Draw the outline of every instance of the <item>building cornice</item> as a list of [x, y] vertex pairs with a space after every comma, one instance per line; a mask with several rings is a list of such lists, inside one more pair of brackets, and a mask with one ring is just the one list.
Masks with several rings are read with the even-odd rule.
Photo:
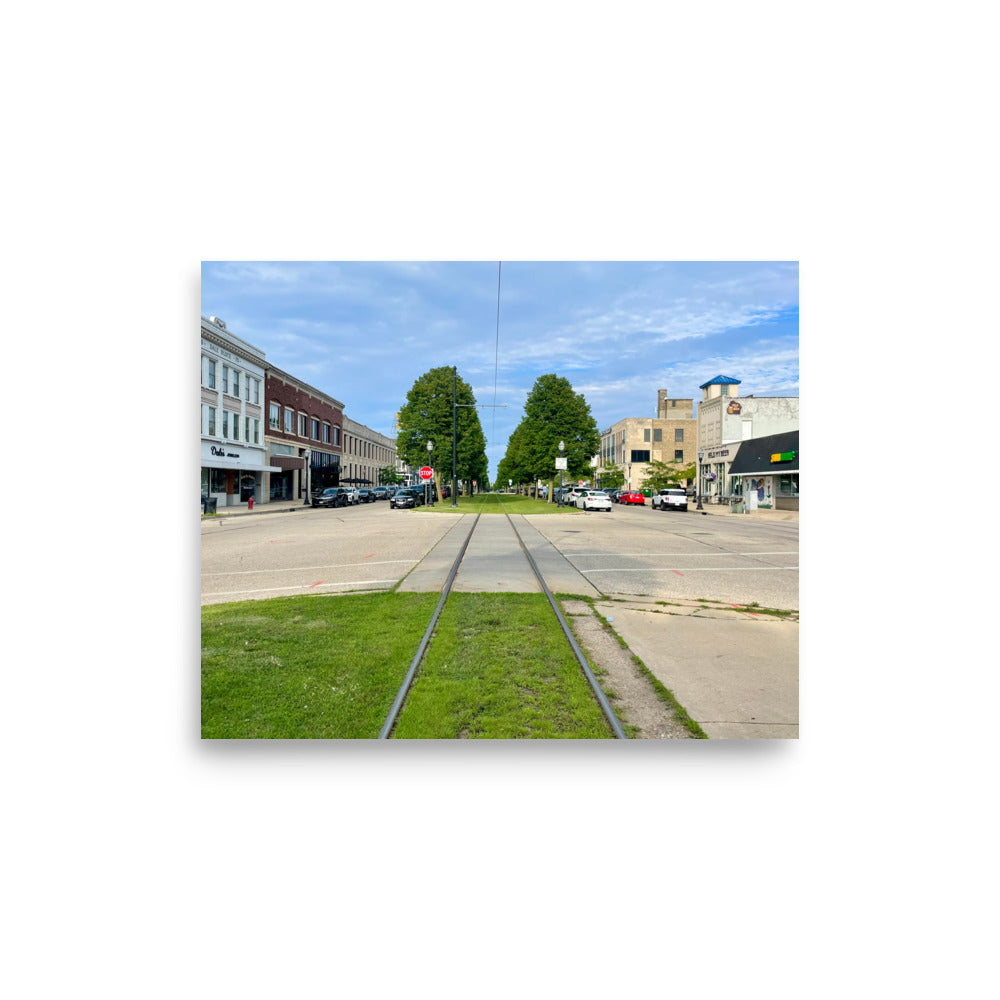
[[291, 385], [301, 391], [343, 412], [345, 404], [288, 373], [270, 364], [266, 364], [267, 374], [272, 375]]

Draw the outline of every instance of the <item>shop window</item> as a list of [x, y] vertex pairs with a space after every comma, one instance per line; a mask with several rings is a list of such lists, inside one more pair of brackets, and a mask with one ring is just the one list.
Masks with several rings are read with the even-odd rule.
[[798, 497], [799, 491], [798, 474], [792, 474], [779, 477], [778, 484], [778, 496]]
[[210, 469], [210, 492], [214, 494], [217, 493], [226, 493], [227, 489], [227, 475], [225, 469]]

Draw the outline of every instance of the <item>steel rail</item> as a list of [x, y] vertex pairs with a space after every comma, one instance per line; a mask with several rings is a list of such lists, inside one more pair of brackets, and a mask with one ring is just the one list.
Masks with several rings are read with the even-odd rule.
[[[577, 643], [535, 561], [528, 550], [509, 513], [500, 503], [501, 507], [524, 555], [551, 607], [582, 671], [598, 703], [616, 738], [628, 739], [621, 724], [591, 670], [585, 656]], [[378, 736], [380, 740], [389, 737], [415, 678], [443, 608], [450, 594], [453, 584], [482, 514], [481, 508], [450, 571], [433, 615]]]
[[618, 739], [628, 739], [619, 721], [591, 670], [585, 656], [576, 641], [538, 567], [523, 541], [509, 513], [504, 510], [516, 538], [543, 591], [582, 670], [611, 728]]
[[481, 509], [476, 517], [460, 552], [453, 565], [434, 613], [387, 717], [377, 739], [387, 739], [393, 727], [414, 679], [440, 615], [449, 595], [459, 568], [482, 513]]

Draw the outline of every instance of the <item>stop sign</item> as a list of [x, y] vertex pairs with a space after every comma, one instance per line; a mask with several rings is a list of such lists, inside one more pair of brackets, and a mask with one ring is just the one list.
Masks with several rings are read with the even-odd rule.
[[427, 480], [431, 479], [433, 474], [433, 470], [429, 467], [426, 466], [419, 469], [419, 474], [422, 480]]

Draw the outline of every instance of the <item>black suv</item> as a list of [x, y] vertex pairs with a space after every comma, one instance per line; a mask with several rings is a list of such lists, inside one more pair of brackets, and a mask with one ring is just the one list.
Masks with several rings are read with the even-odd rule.
[[364, 489], [359, 490], [359, 503], [365, 503], [374, 502], [376, 498], [374, 490]]
[[348, 502], [348, 494], [343, 488], [337, 487], [331, 487], [312, 494], [311, 499], [311, 506], [316, 507], [337, 507], [346, 506]]

